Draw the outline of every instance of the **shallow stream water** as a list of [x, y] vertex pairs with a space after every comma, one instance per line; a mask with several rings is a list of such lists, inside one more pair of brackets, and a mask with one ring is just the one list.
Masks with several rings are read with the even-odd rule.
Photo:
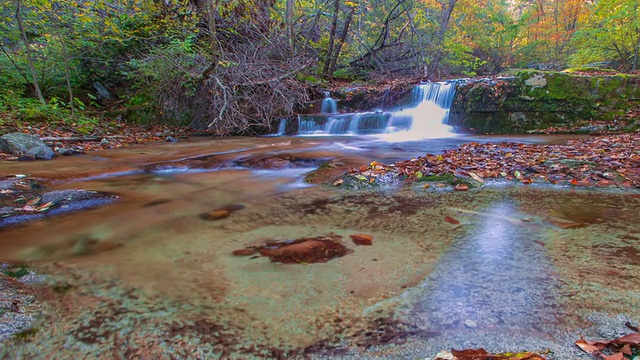
[[[1, 343], [10, 356], [68, 358], [247, 358], [319, 357], [424, 359], [442, 350], [483, 347], [491, 351], [551, 351], [558, 360], [584, 357], [572, 344], [581, 335], [599, 338], [624, 333], [624, 319], [640, 321], [640, 225], [637, 220], [640, 196], [633, 192], [499, 184], [487, 185], [465, 192], [415, 186], [358, 191], [304, 183], [303, 176], [327, 161], [338, 169], [376, 161], [389, 162], [441, 151], [467, 141], [503, 141], [495, 137], [463, 137], [391, 144], [368, 138], [324, 138], [269, 138], [205, 140], [152, 144], [44, 162], [1, 164], [2, 175], [25, 174], [46, 179], [48, 189], [90, 189], [118, 194], [118, 201], [104, 207], [34, 222], [24, 226], [0, 229], [0, 261], [27, 263], [51, 277], [41, 288], [47, 311], [31, 341]], [[337, 234], [352, 253], [323, 263], [281, 264], [260, 256], [232, 256], [233, 251], [271, 241], [323, 236]], [[298, 166], [289, 169], [228, 166], [251, 156], [295, 154]], [[201, 218], [201, 214], [227, 207], [235, 209], [228, 217], [212, 221]], [[361, 233], [373, 237], [372, 246], [357, 246], [349, 237]], [[527, 142], [563, 142], [563, 137], [525, 137], [516, 140]], [[581, 223], [581, 227], [558, 228], [557, 221]]]

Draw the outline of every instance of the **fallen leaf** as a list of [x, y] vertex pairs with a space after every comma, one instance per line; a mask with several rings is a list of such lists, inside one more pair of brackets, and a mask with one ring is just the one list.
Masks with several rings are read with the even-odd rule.
[[47, 210], [53, 205], [53, 201], [50, 201], [35, 208], [35, 211], [42, 212]]
[[369, 235], [360, 234], [356, 234], [354, 235], [350, 235], [350, 237], [355, 244], [358, 245], [364, 245], [368, 246], [372, 245], [373, 238]]
[[431, 186], [430, 185], [429, 183], [425, 183], [422, 187], [424, 188], [422, 189], [427, 189]]
[[35, 198], [34, 198], [30, 200], [26, 203], [26, 205], [30, 205], [31, 206], [35, 205], [39, 203], [41, 199], [41, 197], [37, 197]]
[[337, 180], [332, 184], [335, 186], [337, 186], [345, 182], [344, 181], [343, 179], [339, 179]]
[[469, 187], [466, 185], [462, 184], [458, 184], [454, 186], [454, 190], [457, 191], [465, 191], [469, 190]]
[[620, 345], [630, 344], [631, 345], [640, 346], [640, 332], [634, 332], [636, 333], [629, 334], [612, 341], [612, 343], [614, 343]]
[[232, 252], [232, 255], [237, 256], [249, 256], [254, 254], [258, 252], [257, 251], [255, 248], [246, 248], [242, 249], [236, 250]]
[[469, 172], [468, 175], [476, 181], [480, 182], [482, 185], [485, 182], [483, 178], [473, 172]]
[[583, 351], [590, 354], [598, 353], [600, 351], [605, 348], [608, 343], [604, 343], [592, 341], [588, 341], [583, 338], [579, 338], [581, 339], [575, 342], [575, 344]]
[[481, 349], [475, 349], [459, 350], [451, 349], [452, 355], [458, 360], [486, 360], [490, 358], [490, 354], [484, 349], [480, 348]]
[[445, 216], [445, 220], [446, 222], [451, 224], [456, 225], [460, 224], [460, 221], [449, 216]]
[[618, 353], [611, 355], [602, 355], [603, 360], [624, 360], [624, 356], [623, 353], [619, 352]]
[[226, 209], [222, 209], [220, 210], [214, 210], [209, 212], [202, 215], [202, 218], [208, 220], [217, 220], [229, 217], [230, 215], [230, 211]]

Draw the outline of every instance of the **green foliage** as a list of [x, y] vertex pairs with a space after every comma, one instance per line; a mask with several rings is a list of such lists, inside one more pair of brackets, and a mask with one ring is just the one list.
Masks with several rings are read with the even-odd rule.
[[[303, 98], [300, 86], [324, 84], [331, 77], [349, 81], [389, 79], [396, 77], [422, 78], [496, 73], [506, 66], [526, 66], [532, 62], [581, 65], [597, 62], [608, 62], [630, 70], [638, 67], [637, 55], [640, 44], [640, 13], [636, 0], [608, 0], [590, 1], [568, 0], [528, 1], [496, 0], [385, 0], [369, 1], [323, 0], [279, 1], [237, 0], [213, 3], [213, 9], [193, 0], [136, 0], [122, 1], [88, 0], [20, 0], [28, 46], [23, 39], [16, 17], [16, 1], [0, 2], [0, 33], [2, 49], [0, 53], [0, 122], [62, 121], [80, 124], [82, 132], [91, 133], [97, 124], [96, 119], [82, 114], [117, 101], [127, 107], [126, 119], [143, 122], [166, 121], [191, 125], [196, 115], [215, 119], [226, 132], [229, 118], [243, 116], [242, 127], [257, 122], [268, 125], [266, 118], [279, 112], [260, 107], [253, 95], [271, 91], [274, 84], [290, 90], [273, 98], [284, 99], [282, 112], [288, 115], [297, 104], [288, 97]], [[47, 104], [33, 100], [30, 64], [34, 69]], [[105, 100], [95, 89], [94, 83], [99, 83], [120, 98]], [[293, 5], [292, 34], [288, 34], [286, 4]], [[329, 75], [324, 73], [325, 63], [335, 58]], [[32, 53], [32, 65], [27, 58], [27, 49]], [[448, 18], [446, 8], [455, 4]], [[194, 107], [206, 107], [206, 115]], [[295, 87], [297, 95], [287, 92]]]
[[[0, 94], [0, 112], [3, 116], [5, 124], [13, 123], [17, 125], [50, 121], [58, 121], [72, 124], [87, 124], [86, 128], [92, 130], [98, 124], [98, 120], [94, 117], [82, 113], [72, 116], [71, 111], [68, 105], [65, 101], [54, 97], [46, 104], [40, 103], [37, 99], [29, 97], [24, 97], [13, 91], [10, 90]], [[84, 104], [76, 98], [75, 101], [77, 106], [83, 106]]]
[[620, 1], [604, 0], [596, 3], [592, 9], [592, 15], [577, 32], [573, 44], [577, 50], [571, 58], [571, 63], [576, 66], [590, 63], [615, 60], [628, 70], [638, 68], [639, 64], [637, 58], [640, 42], [640, 34], [638, 30], [640, 26], [640, 9], [637, 1], [625, 0]]

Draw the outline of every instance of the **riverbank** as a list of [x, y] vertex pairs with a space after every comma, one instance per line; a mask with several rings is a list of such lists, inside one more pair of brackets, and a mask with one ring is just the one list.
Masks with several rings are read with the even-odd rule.
[[[59, 156], [78, 154], [102, 150], [115, 149], [136, 144], [141, 144], [156, 141], [167, 141], [172, 142], [179, 141], [192, 135], [194, 130], [190, 128], [161, 125], [145, 126], [124, 124], [113, 122], [87, 125], [66, 123], [62, 122], [34, 123], [21, 125], [11, 124], [0, 126], [0, 136], [14, 132], [21, 132], [38, 136]], [[0, 161], [4, 160], [13, 161], [19, 160], [19, 156], [0, 151]]]

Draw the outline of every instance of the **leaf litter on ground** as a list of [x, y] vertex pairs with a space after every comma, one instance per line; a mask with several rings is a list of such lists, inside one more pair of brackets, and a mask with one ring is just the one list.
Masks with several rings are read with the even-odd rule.
[[[439, 181], [448, 175], [454, 188], [459, 191], [467, 191], [469, 182], [481, 185], [489, 179], [500, 179], [520, 182], [524, 184], [545, 183], [580, 186], [640, 188], [640, 133], [579, 138], [570, 140], [565, 144], [557, 145], [524, 144], [511, 142], [489, 143], [469, 142], [455, 149], [443, 151], [440, 155], [428, 154], [424, 156], [387, 165], [375, 161], [368, 165], [352, 169], [343, 179], [350, 177], [369, 182], [373, 179], [392, 179], [406, 182], [425, 181]], [[334, 182], [335, 186], [343, 182]]]
[[594, 341], [586, 340], [582, 337], [574, 343], [576, 344], [580, 349], [592, 355], [595, 359], [612, 360], [622, 360], [632, 358], [634, 359], [640, 355], [640, 332], [637, 326], [633, 326], [628, 321], [625, 325], [634, 332], [609, 341], [605, 340], [599, 341]]

